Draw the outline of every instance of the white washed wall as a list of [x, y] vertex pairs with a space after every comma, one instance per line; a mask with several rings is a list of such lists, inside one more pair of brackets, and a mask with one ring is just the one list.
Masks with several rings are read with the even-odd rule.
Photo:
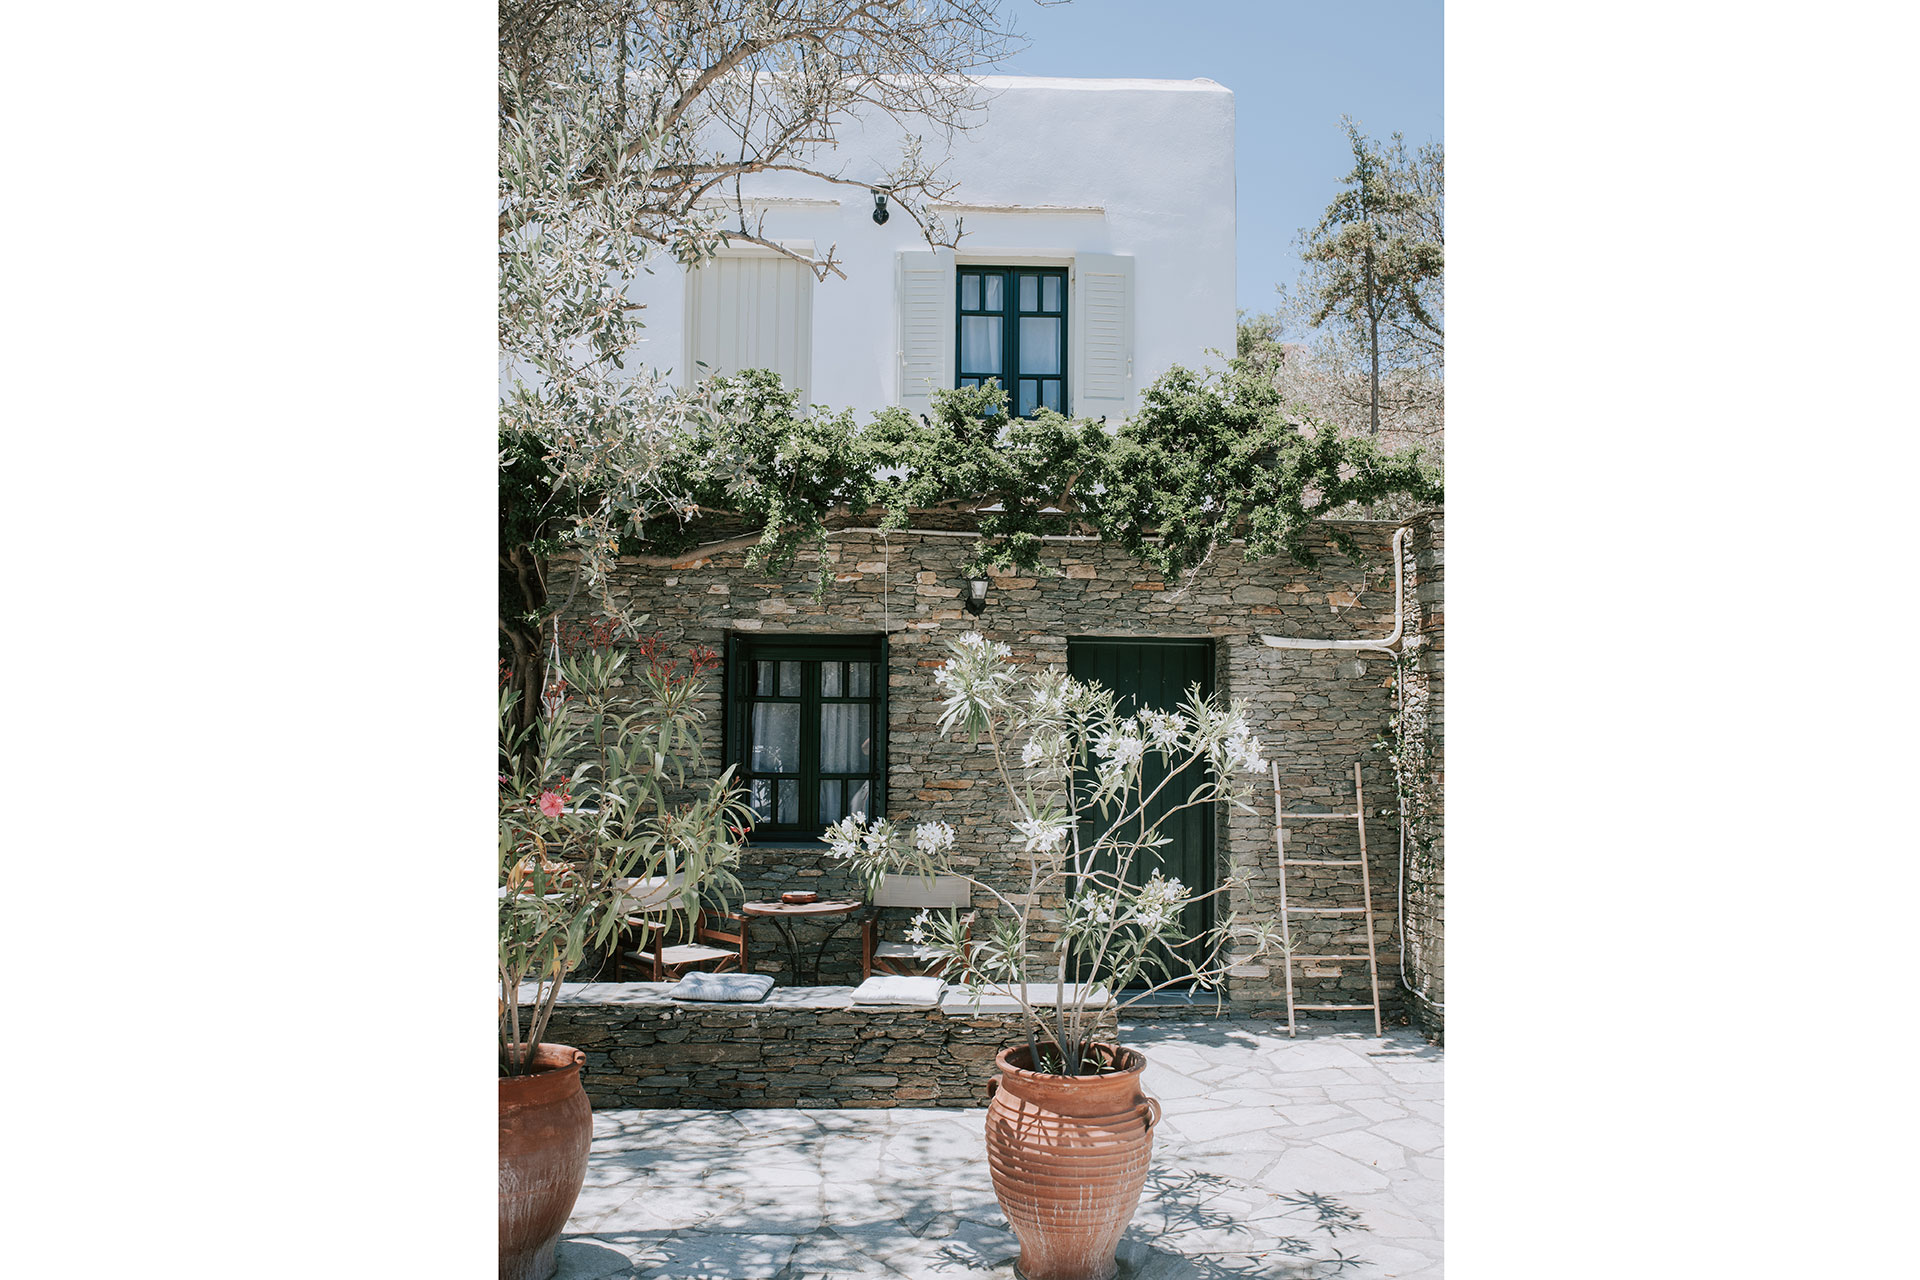
[[[1126, 397], [1113, 399], [1112, 368], [1076, 369], [1070, 389], [1077, 411], [1098, 414], [1137, 403], [1138, 392], [1172, 364], [1221, 364], [1209, 349], [1232, 352], [1235, 321], [1234, 107], [1232, 93], [1214, 82], [990, 77], [980, 81], [986, 104], [984, 124], [953, 142], [945, 172], [960, 183], [953, 205], [940, 208], [947, 221], [965, 218], [958, 263], [1065, 265], [1086, 254], [1131, 256], [1131, 371], [1119, 370]], [[913, 220], [896, 210], [885, 226], [874, 225], [869, 192], [793, 175], [762, 175], [749, 190], [770, 239], [812, 241], [821, 253], [834, 244], [847, 279], [831, 276], [813, 287], [810, 401], [868, 412], [897, 402], [901, 381], [900, 254], [928, 250]], [[632, 292], [647, 308], [646, 361], [684, 373], [689, 369], [688, 288], [683, 271], [665, 261]], [[890, 121], [845, 130], [833, 165], [851, 179], [879, 181], [899, 150], [900, 134]], [[1088, 323], [1119, 323], [1086, 288], [1113, 283], [1085, 280], [1069, 324], [1077, 347]]]

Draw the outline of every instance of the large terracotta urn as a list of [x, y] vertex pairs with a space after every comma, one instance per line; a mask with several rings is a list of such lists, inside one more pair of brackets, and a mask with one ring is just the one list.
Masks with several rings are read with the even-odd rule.
[[1021, 1047], [1000, 1052], [985, 1126], [991, 1177], [996, 1196], [1020, 1244], [1018, 1271], [1027, 1280], [1109, 1280], [1117, 1273], [1116, 1247], [1137, 1207], [1147, 1173], [1159, 1103], [1140, 1092], [1140, 1077], [1147, 1062], [1137, 1051], [1109, 1046], [1094, 1046], [1115, 1068], [1101, 1075], [1065, 1076], [1032, 1071], [1030, 1049]]
[[592, 1129], [591, 1108], [579, 1079], [585, 1053], [570, 1046], [542, 1043], [535, 1049], [532, 1074], [499, 1079], [499, 1280], [548, 1280], [557, 1269], [556, 1245], [584, 1182]]

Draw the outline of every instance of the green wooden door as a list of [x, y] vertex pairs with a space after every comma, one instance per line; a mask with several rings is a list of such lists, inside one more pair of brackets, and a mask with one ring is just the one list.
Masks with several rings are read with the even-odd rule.
[[[1069, 639], [1069, 672], [1077, 680], [1097, 683], [1114, 692], [1119, 712], [1132, 715], [1143, 709], [1174, 710], [1186, 699], [1189, 689], [1197, 684], [1204, 695], [1213, 692], [1214, 653], [1211, 640]], [[1137, 855], [1127, 874], [1130, 882], [1143, 884], [1154, 868], [1178, 879], [1197, 895], [1211, 890], [1215, 885], [1214, 805], [1197, 806], [1168, 815], [1206, 779], [1203, 765], [1196, 762], [1171, 782], [1148, 808], [1145, 821], [1162, 820], [1161, 834], [1172, 843]], [[1188, 906], [1183, 922], [1189, 938], [1198, 938], [1212, 923], [1212, 900]], [[1148, 753], [1143, 771], [1144, 792], [1150, 794], [1168, 776], [1157, 755]], [[1080, 834], [1083, 844], [1096, 840], [1113, 818], [1101, 823], [1096, 811], [1083, 817]], [[1163, 979], [1157, 974], [1142, 974], [1133, 981], [1134, 986], [1151, 986]]]

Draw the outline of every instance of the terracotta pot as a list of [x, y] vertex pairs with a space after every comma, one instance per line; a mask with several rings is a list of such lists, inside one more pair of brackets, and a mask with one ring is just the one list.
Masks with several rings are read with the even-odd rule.
[[556, 1244], [583, 1185], [591, 1139], [591, 1109], [578, 1076], [585, 1053], [571, 1046], [543, 1043], [535, 1047], [533, 1075], [499, 1078], [499, 1280], [548, 1280], [557, 1269]]
[[995, 1194], [1021, 1246], [1017, 1270], [1027, 1280], [1110, 1280], [1117, 1271], [1117, 1246], [1137, 1207], [1148, 1168], [1154, 1125], [1160, 1117], [1159, 1103], [1140, 1092], [1139, 1080], [1147, 1062], [1138, 1051], [1100, 1046], [1118, 1056], [1119, 1069], [1101, 1076], [1063, 1076], [1033, 1072], [1029, 1050], [1025, 1046], [1001, 1052], [995, 1061], [1002, 1074], [993, 1082], [986, 1126], [988, 1157]]

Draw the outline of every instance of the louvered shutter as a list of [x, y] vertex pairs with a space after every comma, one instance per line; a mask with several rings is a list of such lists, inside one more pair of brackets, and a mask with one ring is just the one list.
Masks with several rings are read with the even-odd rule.
[[1074, 356], [1071, 416], [1097, 419], [1105, 415], [1113, 428], [1133, 409], [1133, 297], [1134, 257], [1127, 255], [1080, 254], [1074, 260], [1074, 306], [1069, 329]]
[[896, 297], [899, 322], [898, 377], [898, 405], [912, 414], [930, 413], [932, 390], [953, 386], [956, 336], [955, 259], [951, 250], [902, 252], [898, 256]]
[[750, 368], [767, 368], [779, 374], [785, 386], [805, 393], [811, 386], [812, 273], [800, 263], [769, 253], [725, 252], [689, 275], [687, 326], [690, 363], [689, 381], [717, 373], [731, 373]]

